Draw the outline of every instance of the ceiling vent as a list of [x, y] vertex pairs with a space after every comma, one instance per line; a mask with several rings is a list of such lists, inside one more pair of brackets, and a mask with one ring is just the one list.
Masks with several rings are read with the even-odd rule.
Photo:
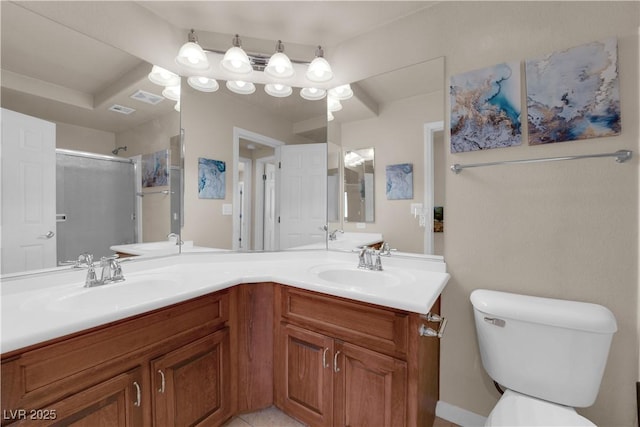
[[153, 105], [156, 105], [164, 100], [163, 96], [156, 95], [152, 93], [141, 90], [139, 90], [130, 96], [133, 99]]
[[118, 104], [114, 104], [108, 109], [111, 111], [116, 112], [122, 114], [128, 115], [136, 111], [135, 110], [135, 109], [128, 107], [123, 106]]

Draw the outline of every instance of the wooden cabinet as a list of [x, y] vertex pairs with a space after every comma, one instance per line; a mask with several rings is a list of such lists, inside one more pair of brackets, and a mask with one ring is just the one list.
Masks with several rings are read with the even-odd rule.
[[276, 406], [310, 426], [432, 426], [438, 395], [438, 360], [439, 344], [437, 339], [422, 343], [418, 333], [421, 321], [418, 315], [282, 286], [276, 294], [276, 321], [280, 321], [277, 329], [275, 378]]
[[154, 426], [190, 426], [205, 423], [209, 425], [220, 425], [231, 414], [230, 359], [229, 329], [224, 329], [166, 354], [151, 361]]
[[216, 425], [232, 416], [231, 365], [228, 320], [229, 316], [229, 294], [223, 291], [55, 340], [44, 344], [2, 355], [2, 424], [38, 425], [111, 426], [151, 426]]
[[[438, 393], [439, 341], [435, 338], [420, 338], [418, 332], [424, 320], [416, 314], [270, 283], [239, 286], [2, 355], [2, 425], [145, 426], [219, 426], [236, 413], [249, 412], [275, 404], [290, 415], [314, 427], [373, 426], [430, 426], [433, 422]], [[432, 311], [437, 314], [439, 306], [437, 302]]]

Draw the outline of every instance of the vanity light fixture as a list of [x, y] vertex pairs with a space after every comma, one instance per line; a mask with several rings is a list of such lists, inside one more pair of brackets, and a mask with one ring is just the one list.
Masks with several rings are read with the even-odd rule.
[[329, 95], [341, 101], [349, 99], [353, 97], [353, 91], [350, 84], [344, 84], [329, 90]]
[[300, 94], [301, 97], [307, 100], [311, 100], [311, 101], [323, 99], [326, 95], [326, 90], [312, 87], [308, 88], [305, 88], [301, 89]]
[[176, 74], [159, 66], [153, 65], [151, 72], [148, 75], [149, 80], [155, 84], [162, 86], [174, 86], [180, 84], [180, 77]]
[[241, 46], [241, 41], [238, 34], [236, 34], [232, 41], [233, 46], [227, 50], [221, 62], [221, 66], [228, 71], [238, 74], [248, 74], [252, 72], [253, 68], [248, 56]]
[[191, 69], [200, 71], [210, 68], [210, 66], [206, 54], [197, 41], [197, 37], [194, 30], [192, 28], [188, 36], [188, 42], [183, 45], [180, 49], [176, 61], [177, 63]]
[[270, 83], [265, 85], [265, 92], [270, 95], [276, 97], [287, 97], [292, 94], [292, 87], [279, 83]]
[[187, 83], [193, 88], [199, 91], [206, 92], [214, 92], [218, 90], [219, 86], [218, 82], [214, 79], [208, 77], [200, 76], [192, 76], [187, 79]]
[[342, 105], [340, 102], [340, 100], [330, 95], [329, 95], [327, 99], [328, 99], [327, 104], [327, 108], [329, 112], [336, 112], [342, 110]]
[[246, 95], [254, 93], [256, 89], [254, 83], [240, 80], [226, 82], [226, 87], [233, 92], [240, 94]]
[[333, 78], [333, 73], [330, 66], [328, 62], [324, 57], [324, 52], [321, 46], [318, 46], [315, 53], [315, 57], [309, 65], [306, 74], [307, 79], [313, 82], [327, 82]]
[[179, 101], [180, 99], [180, 85], [175, 85], [177, 86], [170, 86], [166, 87], [162, 92], [162, 95], [166, 98], [175, 101]]
[[264, 70], [265, 73], [275, 78], [289, 78], [294, 76], [295, 74], [291, 61], [284, 52], [284, 46], [281, 40], [278, 40], [276, 44], [276, 52], [270, 58], [267, 65]]

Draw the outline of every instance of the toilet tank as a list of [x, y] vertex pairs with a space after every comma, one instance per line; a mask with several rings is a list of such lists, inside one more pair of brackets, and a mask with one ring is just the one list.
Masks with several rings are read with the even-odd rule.
[[611, 311], [604, 307], [596, 304], [528, 296], [489, 290], [474, 290], [471, 295], [479, 347], [483, 365], [488, 374], [497, 382], [507, 388], [530, 396], [573, 407], [587, 407], [593, 404], [597, 396], [607, 359], [612, 338], [617, 329], [616, 321]]

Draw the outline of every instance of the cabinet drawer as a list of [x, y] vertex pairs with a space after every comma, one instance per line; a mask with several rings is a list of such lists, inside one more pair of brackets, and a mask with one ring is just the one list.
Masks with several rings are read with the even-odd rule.
[[16, 407], [27, 408], [48, 402], [53, 398], [61, 397], [105, 378], [122, 367], [122, 363], [129, 363], [153, 347], [172, 337], [203, 335], [219, 328], [229, 319], [229, 299], [227, 291], [209, 295], [97, 328], [26, 351], [21, 354], [13, 354], [2, 363], [2, 409]]
[[281, 294], [281, 315], [287, 322], [299, 325], [331, 336], [346, 341], [405, 360], [408, 347], [408, 335], [409, 317], [408, 313], [331, 296], [325, 296], [313, 292], [282, 286], [280, 290]]

